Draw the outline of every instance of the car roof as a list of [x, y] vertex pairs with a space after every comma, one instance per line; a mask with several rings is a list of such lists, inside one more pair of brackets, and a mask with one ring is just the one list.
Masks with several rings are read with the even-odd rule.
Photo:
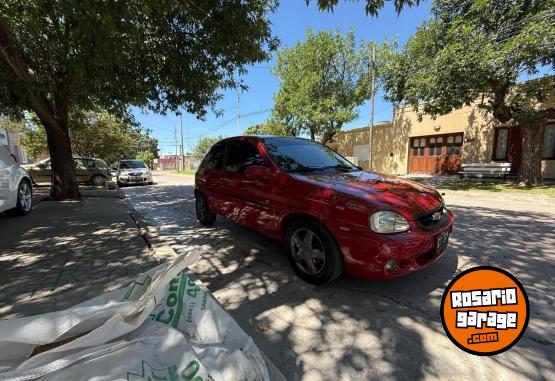
[[222, 139], [219, 141], [228, 141], [232, 140], [249, 139], [263, 140], [264, 139], [276, 139], [291, 140], [308, 141], [312, 142], [312, 140], [310, 139], [299, 137], [291, 136], [269, 135], [241, 135], [237, 136], [234, 136]]

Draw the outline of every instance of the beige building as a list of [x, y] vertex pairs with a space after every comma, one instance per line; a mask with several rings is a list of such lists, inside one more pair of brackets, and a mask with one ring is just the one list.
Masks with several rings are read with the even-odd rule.
[[[425, 115], [419, 122], [416, 113], [410, 106], [394, 110], [393, 122], [378, 124], [373, 130], [373, 153], [372, 157], [373, 169], [384, 173], [402, 175], [412, 173], [445, 174], [455, 174], [459, 172], [463, 163], [511, 162], [511, 173], [517, 173], [519, 169], [522, 141], [520, 126], [507, 126], [496, 123], [491, 116], [476, 108], [468, 106], [434, 119]], [[368, 127], [339, 132], [329, 145], [345, 156], [356, 157], [360, 166], [368, 169]], [[545, 178], [555, 178], [555, 120], [545, 122], [544, 133], [542, 171]]]

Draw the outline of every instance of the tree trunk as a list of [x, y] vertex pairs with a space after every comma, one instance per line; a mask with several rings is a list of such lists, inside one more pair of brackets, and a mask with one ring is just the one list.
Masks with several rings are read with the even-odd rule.
[[56, 119], [48, 121], [42, 120], [46, 132], [48, 147], [50, 155], [52, 176], [51, 197], [56, 200], [71, 199], [79, 199], [80, 195], [77, 184], [69, 134], [66, 117], [66, 121], [60, 121]]
[[311, 128], [310, 131], [311, 140], [313, 140], [314, 142], [315, 138], [315, 133], [314, 129]]
[[527, 186], [534, 186], [543, 185], [543, 179], [541, 171], [541, 165], [543, 142], [543, 132], [544, 128], [542, 122], [536, 121], [521, 126], [523, 139], [522, 142], [522, 150], [520, 170], [518, 177], [518, 183]]

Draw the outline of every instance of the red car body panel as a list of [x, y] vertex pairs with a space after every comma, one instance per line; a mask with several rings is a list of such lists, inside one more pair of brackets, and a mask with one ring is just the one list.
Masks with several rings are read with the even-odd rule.
[[[257, 177], [248, 177], [243, 174], [231, 173], [218, 169], [209, 169], [201, 166], [196, 174], [196, 189], [205, 195], [213, 211], [277, 240], [283, 240], [285, 227], [290, 218], [301, 215], [310, 216], [321, 222], [334, 236], [343, 256], [344, 267], [351, 274], [359, 277], [377, 279], [390, 279], [427, 267], [444, 253], [446, 244], [437, 250], [436, 241], [439, 234], [452, 229], [454, 218], [453, 213], [444, 209], [442, 198], [435, 189], [406, 180], [366, 171], [313, 173], [304, 174], [284, 172], [273, 161], [259, 137], [246, 136], [226, 139], [230, 141], [238, 139], [248, 141], [257, 146], [266, 163], [267, 173]], [[407, 219], [411, 228], [405, 233], [382, 234], [371, 231], [368, 220], [372, 213], [384, 210], [397, 212]], [[426, 216], [438, 210], [446, 211], [438, 228], [426, 228], [420, 221], [421, 216]], [[385, 270], [387, 261], [395, 260], [396, 266], [394, 270]]]

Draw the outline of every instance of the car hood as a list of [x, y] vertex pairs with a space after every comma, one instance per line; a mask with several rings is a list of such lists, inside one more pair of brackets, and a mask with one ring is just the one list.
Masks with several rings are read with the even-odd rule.
[[312, 183], [321, 187], [330, 188], [334, 191], [368, 202], [374, 210], [394, 210], [401, 213], [408, 218], [436, 209], [442, 205], [442, 198], [435, 189], [407, 180], [391, 176], [365, 171], [342, 173], [310, 174], [294, 174], [297, 178]]

